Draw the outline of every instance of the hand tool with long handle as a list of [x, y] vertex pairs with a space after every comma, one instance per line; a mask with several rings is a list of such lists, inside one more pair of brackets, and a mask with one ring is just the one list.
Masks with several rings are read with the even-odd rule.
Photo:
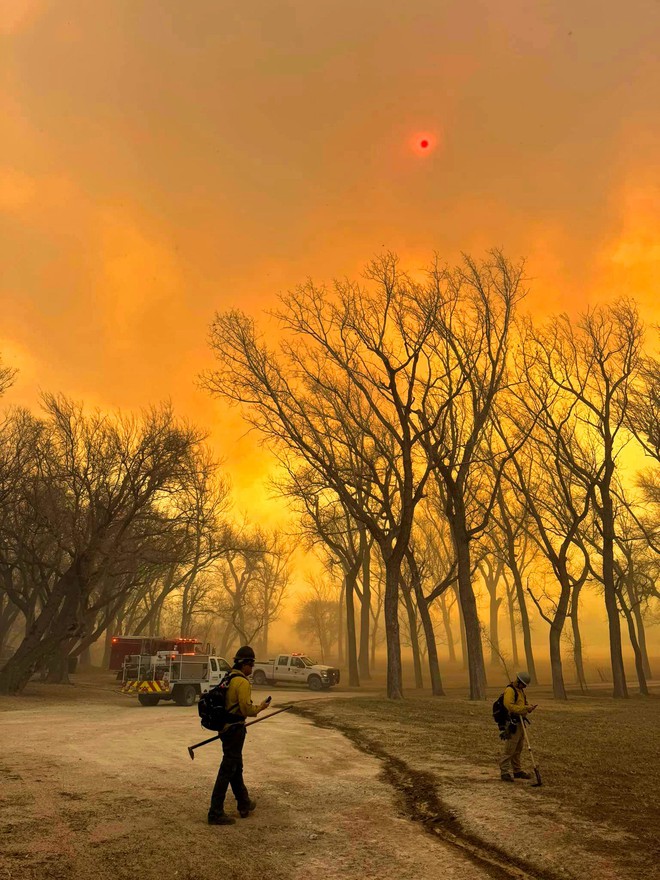
[[[188, 747], [188, 752], [192, 760], [194, 760], [194, 750], [209, 743], [220, 739], [222, 733], [219, 733], [214, 736], [198, 743], [192, 746]], [[292, 708], [293, 704], [290, 704], [267, 715], [249, 722], [245, 723], [246, 727], [267, 719]], [[227, 726], [234, 726], [234, 724], [242, 724], [245, 722], [241, 721]]]
[[529, 752], [533, 768], [536, 779], [536, 783], [533, 783], [533, 787], [538, 787], [542, 785], [542, 781], [540, 771], [534, 759], [531, 747], [527, 733], [526, 726], [524, 719], [521, 719], [525, 741]]

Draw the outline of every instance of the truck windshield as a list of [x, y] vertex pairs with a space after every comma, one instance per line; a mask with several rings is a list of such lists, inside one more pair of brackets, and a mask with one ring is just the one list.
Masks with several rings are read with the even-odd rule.
[[311, 667], [315, 665], [310, 658], [306, 657], [307, 656], [303, 656], [300, 658], [306, 667]]

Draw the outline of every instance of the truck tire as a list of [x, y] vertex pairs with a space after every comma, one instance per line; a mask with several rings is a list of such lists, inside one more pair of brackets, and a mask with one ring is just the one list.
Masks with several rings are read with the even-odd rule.
[[139, 694], [138, 699], [139, 703], [143, 706], [153, 706], [157, 705], [160, 699], [159, 695], [149, 694]]
[[184, 706], [190, 706], [194, 705], [196, 699], [197, 693], [195, 686], [190, 684], [178, 686], [175, 690], [173, 698], [177, 705]]
[[308, 679], [308, 686], [310, 690], [316, 691], [320, 691], [323, 687], [321, 679], [318, 675], [310, 675]]
[[253, 683], [258, 686], [262, 686], [267, 684], [267, 678], [263, 670], [256, 670], [253, 674], [252, 679], [253, 677]]

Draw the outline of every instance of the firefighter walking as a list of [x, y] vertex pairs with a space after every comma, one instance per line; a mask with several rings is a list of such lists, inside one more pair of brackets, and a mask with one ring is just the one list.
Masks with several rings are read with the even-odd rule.
[[521, 769], [521, 754], [524, 744], [524, 729], [525, 719], [537, 706], [528, 703], [525, 690], [532, 680], [528, 672], [520, 672], [514, 681], [510, 682], [504, 690], [503, 699], [503, 704], [508, 714], [508, 718], [501, 736], [504, 742], [504, 752], [500, 761], [501, 779], [506, 782], [512, 782], [516, 779], [530, 779], [531, 775]]
[[268, 700], [256, 705], [252, 702], [252, 688], [248, 677], [251, 673], [255, 662], [255, 651], [249, 646], [242, 646], [236, 653], [226, 696], [226, 705], [228, 712], [236, 717], [236, 722], [225, 726], [220, 734], [223, 750], [223, 757], [212, 793], [208, 819], [209, 825], [232, 825], [236, 820], [225, 813], [224, 804], [227, 791], [230, 786], [237, 803], [239, 814], [244, 819], [256, 808], [256, 801], [251, 799], [243, 779], [243, 760], [242, 753], [246, 735], [245, 718], [255, 716], [269, 705]]

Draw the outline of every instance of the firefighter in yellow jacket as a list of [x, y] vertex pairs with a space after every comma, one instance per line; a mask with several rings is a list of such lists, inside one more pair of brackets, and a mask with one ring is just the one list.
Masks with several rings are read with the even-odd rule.
[[242, 753], [246, 735], [245, 718], [255, 716], [269, 705], [269, 699], [257, 705], [251, 701], [252, 689], [248, 677], [252, 672], [255, 661], [255, 651], [249, 646], [242, 646], [237, 651], [226, 696], [226, 707], [228, 712], [236, 716], [236, 723], [226, 725], [220, 736], [223, 749], [223, 757], [212, 794], [208, 818], [208, 823], [212, 825], [230, 825], [236, 823], [233, 818], [225, 814], [224, 803], [229, 785], [236, 799], [239, 815], [245, 819], [256, 807], [256, 801], [250, 798], [248, 791], [243, 780], [243, 764]]
[[523, 727], [526, 717], [537, 707], [528, 703], [525, 690], [532, 680], [528, 672], [519, 672], [516, 679], [504, 689], [503, 704], [509, 715], [503, 735], [504, 743], [504, 753], [500, 761], [501, 779], [506, 782], [512, 782], [516, 779], [530, 779], [532, 775], [522, 770], [521, 763], [521, 754], [524, 743], [524, 731]]

